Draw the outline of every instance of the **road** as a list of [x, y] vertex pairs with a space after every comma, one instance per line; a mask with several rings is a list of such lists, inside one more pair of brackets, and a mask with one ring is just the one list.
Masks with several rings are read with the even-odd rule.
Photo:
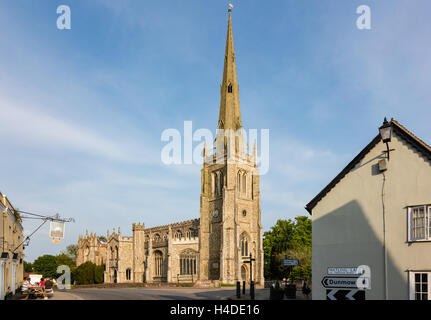
[[[69, 293], [76, 297], [74, 298], [71, 295], [71, 299], [79, 298], [85, 300], [224, 300], [235, 295], [235, 288], [208, 289], [200, 288], [102, 288], [90, 288], [88, 289], [77, 289], [65, 292], [65, 294]], [[256, 298], [259, 299], [259, 297], [269, 299], [269, 291], [266, 289], [256, 289]]]

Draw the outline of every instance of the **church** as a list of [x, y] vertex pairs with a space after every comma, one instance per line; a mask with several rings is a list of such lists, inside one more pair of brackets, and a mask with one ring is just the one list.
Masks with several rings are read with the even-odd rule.
[[[123, 236], [120, 230], [107, 233], [106, 240], [95, 235], [80, 237], [78, 243], [77, 265], [89, 261], [99, 264], [105, 264], [104, 283], [191, 283], [202, 286], [218, 286], [222, 284], [233, 284], [237, 281], [250, 281], [250, 277], [258, 284], [264, 285], [264, 259], [260, 201], [259, 174], [257, 163], [257, 150], [256, 143], [251, 154], [244, 146], [244, 139], [241, 133], [242, 126], [231, 16], [231, 9], [229, 9], [228, 25], [220, 103], [220, 109], [217, 134], [214, 146], [211, 150], [204, 149], [203, 155], [204, 159], [201, 174], [200, 218], [183, 222], [150, 228], [146, 228], [144, 223], [132, 224], [132, 236]], [[250, 264], [245, 261], [254, 258], [251, 275]]]

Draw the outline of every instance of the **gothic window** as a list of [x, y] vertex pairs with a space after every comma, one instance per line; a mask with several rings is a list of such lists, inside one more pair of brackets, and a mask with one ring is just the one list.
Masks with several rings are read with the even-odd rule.
[[131, 270], [129, 267], [126, 271], [126, 280], [131, 280]]
[[161, 241], [161, 238], [159, 234], [155, 234], [153, 238], [153, 242], [157, 242]]
[[217, 173], [215, 173], [215, 179], [214, 192], [214, 196], [217, 196], [218, 195], [219, 185], [219, 177]]
[[247, 175], [244, 173], [242, 177], [242, 191], [245, 195], [246, 193], [246, 183]]
[[211, 173], [211, 191], [214, 197], [215, 193], [215, 174], [213, 173]]
[[228, 89], [228, 93], [232, 93], [232, 84], [229, 84]]
[[237, 179], [237, 191], [240, 191], [241, 183], [241, 172], [238, 172]]
[[223, 189], [224, 183], [224, 177], [223, 172], [220, 172], [220, 180], [219, 185], [220, 187], [219, 194], [221, 194]]
[[246, 233], [243, 233], [241, 236], [240, 242], [241, 248], [241, 256], [244, 257], [248, 256], [249, 255], [248, 248], [248, 237]]
[[187, 250], [180, 254], [180, 274], [183, 275], [196, 275], [197, 273], [197, 253], [191, 250]]
[[154, 254], [154, 273], [156, 277], [161, 277], [163, 274], [163, 255], [161, 251], [156, 251]]
[[177, 240], [181, 240], [182, 236], [182, 233], [179, 229], [175, 234], [174, 238]]

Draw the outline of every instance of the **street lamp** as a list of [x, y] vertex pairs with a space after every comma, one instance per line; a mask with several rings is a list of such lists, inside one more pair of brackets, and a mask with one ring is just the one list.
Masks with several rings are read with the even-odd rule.
[[379, 132], [383, 143], [385, 143], [387, 147], [387, 151], [384, 152], [387, 153], [388, 162], [390, 158], [390, 151], [393, 151], [389, 149], [389, 142], [391, 142], [392, 134], [392, 125], [391, 123], [387, 121], [386, 116], [383, 123], [383, 125], [379, 128]]
[[391, 142], [392, 132], [392, 124], [387, 121], [386, 116], [383, 123], [383, 124], [379, 129], [380, 135], [382, 139], [383, 143], [387, 143]]

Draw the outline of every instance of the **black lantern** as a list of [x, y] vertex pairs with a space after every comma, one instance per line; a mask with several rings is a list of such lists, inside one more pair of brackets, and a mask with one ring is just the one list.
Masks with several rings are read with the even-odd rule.
[[392, 132], [392, 124], [387, 121], [386, 116], [383, 123], [383, 124], [379, 129], [380, 135], [382, 139], [383, 143], [387, 143], [391, 142]]

